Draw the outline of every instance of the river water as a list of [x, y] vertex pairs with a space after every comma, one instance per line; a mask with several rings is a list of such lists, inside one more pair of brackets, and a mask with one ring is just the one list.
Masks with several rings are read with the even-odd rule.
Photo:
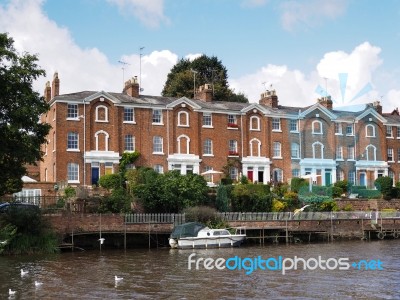
[[[380, 241], [352, 241], [312, 244], [245, 246], [238, 248], [198, 250], [146, 249], [124, 250], [97, 250], [81, 252], [64, 253], [48, 256], [28, 256], [0, 257], [0, 299], [390, 299], [400, 299], [400, 240], [384, 240]], [[257, 269], [247, 276], [248, 270], [235, 268], [235, 256], [242, 259], [259, 257], [265, 260], [269, 259], [268, 268], [273, 269], [277, 266], [279, 270], [271, 270], [262, 265], [266, 270]], [[285, 275], [275, 263], [280, 257], [286, 259], [285, 266], [290, 267], [290, 259], [303, 258], [310, 269], [304, 270], [300, 262], [297, 270], [286, 270]], [[349, 263], [367, 260], [369, 265], [362, 261], [358, 266], [352, 266], [346, 270], [339, 270], [336, 264], [340, 258], [348, 258]], [[329, 269], [323, 270], [318, 267], [312, 270], [319, 255], [323, 261], [329, 260], [328, 264]], [[188, 259], [191, 254], [193, 262], [199, 258], [208, 259], [207, 270], [201, 260], [196, 271], [196, 263], [192, 262], [190, 271]], [[228, 267], [217, 269], [210, 259], [229, 262]], [[20, 271], [21, 267], [29, 272], [26, 276], [21, 276]], [[8, 288], [17, 292], [13, 297], [8, 295]], [[120, 282], [115, 282], [114, 275], [124, 277]], [[39, 287], [35, 287], [35, 280], [44, 283]], [[245, 266], [250, 266], [250, 262], [246, 262]]]

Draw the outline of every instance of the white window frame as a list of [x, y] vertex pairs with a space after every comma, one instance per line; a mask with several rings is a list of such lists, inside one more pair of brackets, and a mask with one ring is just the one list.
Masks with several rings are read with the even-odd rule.
[[[78, 104], [72, 103], [68, 103], [67, 106], [67, 120], [79, 120], [79, 111]], [[72, 111], [73, 109], [75, 113], [71, 115], [70, 114], [71, 109]], [[55, 112], [54, 114], [53, 121], [55, 120]]]
[[400, 126], [397, 126], [397, 130], [395, 131], [397, 131], [396, 138], [399, 139], [400, 139]]
[[343, 128], [342, 123], [334, 123], [335, 125], [335, 135], [343, 135], [342, 128]]
[[[128, 134], [124, 136], [124, 152], [134, 152], [135, 150], [135, 136], [131, 135], [132, 134]], [[131, 147], [128, 147], [129, 146]]]
[[232, 114], [228, 114], [228, 122], [227, 127], [230, 128], [238, 129], [237, 116]]
[[283, 170], [279, 168], [275, 168], [275, 170], [274, 168], [272, 172], [273, 174], [273, 178], [272, 178], [274, 181], [275, 175], [276, 172], [278, 174], [278, 176], [276, 176], [277, 178], [277, 182], [283, 182]]
[[324, 159], [324, 145], [320, 142], [314, 142], [312, 145], [313, 154], [313, 158], [316, 159], [316, 147], [319, 146], [321, 151], [321, 157], [317, 159]]
[[272, 118], [272, 131], [275, 132], [281, 132], [281, 119], [279, 118]]
[[281, 159], [282, 157], [282, 150], [281, 143], [279, 142], [273, 142], [273, 158], [276, 159]]
[[[251, 139], [249, 143], [250, 151], [250, 156], [255, 157], [253, 156], [257, 157], [260, 157], [261, 155], [261, 141], [255, 138]], [[253, 155], [256, 153], [253, 153], [253, 143], [257, 143], [257, 155]]]
[[67, 166], [67, 173], [68, 183], [79, 183], [79, 164], [75, 163], [68, 163]]
[[152, 125], [163, 125], [163, 114], [161, 109], [153, 109], [152, 114]]
[[337, 146], [336, 149], [336, 160], [343, 160], [343, 147], [341, 146]]
[[[260, 118], [257, 116], [251, 116], [250, 119], [250, 130], [255, 131], [260, 131]], [[254, 125], [256, 125], [256, 127], [253, 127], [253, 122], [254, 118], [256, 120]]]
[[[203, 127], [208, 128], [213, 128], [212, 121], [212, 114], [210, 113], [203, 113], [202, 124]], [[210, 124], [207, 124], [208, 123]]]
[[230, 178], [233, 180], [238, 180], [238, 168], [236, 167], [230, 167], [229, 170]]
[[100, 134], [104, 134], [105, 135], [104, 139], [105, 137], [105, 150], [103, 151], [108, 151], [109, 141], [109, 135], [106, 131], [100, 130], [95, 133], [96, 150], [97, 151], [99, 151], [99, 136]]
[[394, 149], [392, 148], [387, 148], [387, 161], [390, 162], [394, 162]]
[[[298, 127], [298, 120], [296, 119], [290, 119], [289, 124], [290, 128], [290, 132], [294, 133], [298, 133], [299, 132]], [[292, 128], [295, 127], [295, 129]]]
[[153, 154], [164, 154], [163, 151], [163, 138], [160, 136], [154, 136], [153, 139]]
[[181, 149], [181, 146], [182, 140], [185, 140], [186, 144], [186, 153], [184, 154], [189, 154], [190, 152], [190, 138], [186, 135], [179, 135], [181, 136], [177, 137], [177, 141], [178, 151], [179, 155], [181, 152], [180, 153]]
[[[353, 124], [346, 124], [346, 136], [354, 136], [354, 128]], [[348, 129], [349, 128], [351, 128], [351, 132], [349, 134]]]
[[[372, 124], [368, 124], [365, 126], [366, 136], [367, 137], [376, 137], [376, 135], [375, 126]], [[372, 134], [370, 135], [369, 136], [368, 128], [372, 128]]]
[[240, 155], [238, 153], [238, 144], [237, 140], [229, 140], [228, 144], [229, 148], [228, 156], [236, 156]]
[[391, 138], [392, 140], [393, 136], [393, 127], [391, 125], [387, 125], [386, 128], [386, 138]]
[[[67, 133], [67, 151], [74, 151], [78, 152], [79, 150], [79, 134], [80, 133], [71, 131]], [[70, 147], [71, 145], [76, 147]]]
[[292, 177], [295, 178], [300, 177], [300, 169], [292, 169]]
[[157, 165], [154, 165], [153, 170], [154, 168], [154, 171], [160, 174], [163, 174], [164, 173], [163, 166], [159, 164], [155, 164]]
[[291, 157], [292, 159], [296, 159], [300, 158], [300, 145], [298, 143], [292, 142], [291, 145]]
[[[189, 121], [189, 113], [185, 111], [180, 111], [177, 116], [178, 118], [178, 126], [181, 127], [189, 127], [190, 122]], [[181, 116], [183, 113], [186, 117], [185, 118], [186, 122], [185, 124], [181, 123]]]
[[212, 140], [207, 138], [207, 139], [204, 140], [203, 147], [203, 156], [213, 156], [213, 144]]
[[355, 183], [355, 171], [349, 171], [348, 174], [348, 182], [354, 185]]
[[[108, 116], [108, 107], [104, 105], [98, 105], [95, 110], [95, 121], [97, 122], [101, 122], [99, 123], [104, 122], [102, 123], [107, 122], [109, 121]], [[104, 109], [104, 115], [105, 119], [103, 120], [99, 119], [99, 109]]]
[[[365, 150], [366, 156], [366, 160], [369, 161], [376, 161], [376, 147], [373, 145], [368, 145]], [[369, 150], [367, 149], [372, 148], [373, 150], [373, 159], [370, 159], [369, 154]]]
[[[323, 134], [323, 130], [322, 123], [320, 120], [314, 120], [312, 123], [312, 134], [316, 134], [321, 135]], [[316, 131], [316, 129], [315, 124], [319, 124], [319, 131]]]
[[354, 146], [348, 146], [347, 151], [348, 153], [347, 154], [348, 160], [355, 160], [355, 150]]
[[124, 107], [124, 119], [123, 123], [130, 124], [136, 124], [135, 119], [135, 113], [134, 108], [130, 107]]

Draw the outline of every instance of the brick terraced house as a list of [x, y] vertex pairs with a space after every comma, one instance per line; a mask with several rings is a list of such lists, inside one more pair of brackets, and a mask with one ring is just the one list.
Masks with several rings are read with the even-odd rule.
[[[52, 84], [46, 83], [45, 96], [51, 108], [47, 115], [42, 115], [42, 121], [50, 123], [52, 127], [48, 137], [48, 144], [43, 145], [44, 161], [40, 163], [40, 181], [67, 182], [71, 185], [81, 185], [90, 186], [96, 184], [102, 175], [117, 172], [119, 160], [123, 152], [138, 151], [141, 155], [134, 165], [151, 167], [161, 173], [170, 170], [179, 170], [183, 175], [191, 172], [199, 174], [209, 170], [221, 171], [227, 165], [231, 179], [239, 180], [241, 173], [254, 182], [262, 183], [287, 181], [294, 177], [311, 175], [316, 184], [329, 185], [339, 180], [346, 179], [355, 184], [372, 187], [375, 178], [385, 175], [393, 177], [394, 181], [400, 181], [400, 117], [397, 109], [390, 113], [383, 113], [379, 101], [366, 105], [362, 111], [352, 112], [333, 109], [330, 97], [319, 98], [315, 104], [307, 107], [279, 106], [277, 93], [273, 90], [263, 92], [258, 103], [245, 103], [212, 101], [212, 87], [207, 84], [200, 87], [194, 99], [139, 95], [139, 85], [136, 78], [127, 81], [122, 93], [98, 91], [85, 91], [60, 95], [60, 80], [55, 72]], [[237, 162], [228, 165], [228, 161]]]

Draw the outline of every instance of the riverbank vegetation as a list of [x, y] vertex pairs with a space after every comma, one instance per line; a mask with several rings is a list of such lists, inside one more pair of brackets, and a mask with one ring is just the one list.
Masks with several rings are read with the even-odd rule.
[[36, 210], [16, 208], [11, 208], [0, 214], [0, 254], [7, 255], [32, 254], [37, 253], [54, 253], [58, 251], [58, 240], [56, 235], [47, 222], [41, 215], [40, 210]]

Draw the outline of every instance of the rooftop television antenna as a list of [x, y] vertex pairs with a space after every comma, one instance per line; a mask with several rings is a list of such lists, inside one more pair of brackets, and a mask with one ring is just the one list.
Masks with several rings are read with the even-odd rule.
[[124, 76], [124, 71], [126, 66], [129, 65], [130, 65], [130, 64], [121, 60], [119, 60], [118, 63], [120, 63], [122, 65], [123, 81], [123, 87], [125, 83]]
[[141, 81], [142, 77], [141, 76], [141, 69], [142, 55], [143, 57], [142, 51], [145, 47], [144, 46], [139, 48], [140, 58], [140, 67], [139, 74], [140, 72], [139, 77], [139, 83], [140, 91], [141, 91], [145, 90], [142, 88]]

